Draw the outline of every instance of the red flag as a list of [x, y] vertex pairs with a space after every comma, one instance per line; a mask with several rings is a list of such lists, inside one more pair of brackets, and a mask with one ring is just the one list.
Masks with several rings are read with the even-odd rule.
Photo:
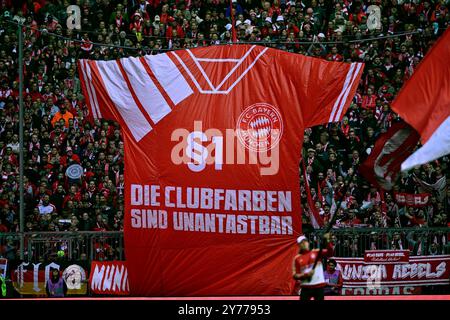
[[400, 165], [413, 151], [419, 139], [419, 136], [416, 131], [404, 122], [400, 122], [394, 124], [388, 131], [379, 137], [370, 155], [359, 168], [362, 175], [375, 186], [382, 188], [390, 191], [400, 170]]
[[429, 162], [450, 153], [450, 30], [448, 28], [427, 54], [410, 79], [404, 86], [393, 103], [392, 108], [402, 118], [415, 129], [420, 134], [423, 147], [418, 150], [403, 163], [401, 167], [402, 170], [407, 170], [415, 166]]

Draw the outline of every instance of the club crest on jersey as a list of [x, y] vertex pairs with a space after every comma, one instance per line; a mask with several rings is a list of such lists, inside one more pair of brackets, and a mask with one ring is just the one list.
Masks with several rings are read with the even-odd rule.
[[244, 110], [239, 117], [236, 126], [238, 139], [246, 148], [254, 152], [265, 152], [277, 146], [283, 133], [283, 122], [280, 112], [273, 106], [266, 103], [255, 103]]

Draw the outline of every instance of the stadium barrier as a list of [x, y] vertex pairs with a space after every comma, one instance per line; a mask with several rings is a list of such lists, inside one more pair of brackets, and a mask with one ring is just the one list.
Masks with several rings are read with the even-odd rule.
[[[110, 260], [126, 260], [123, 239], [123, 232], [45, 232], [5, 233], [0, 234], [0, 258], [8, 258], [11, 263], [7, 277], [8, 297], [32, 297], [45, 296], [45, 287], [44, 272], [46, 267], [56, 261], [59, 265], [62, 261], [54, 260], [59, 257], [66, 261], [62, 266], [62, 270], [72, 264], [80, 264], [85, 268], [87, 278], [81, 282], [86, 286], [77, 291], [67, 292], [71, 296], [97, 296], [105, 296], [105, 294], [97, 293], [89, 287], [88, 283], [92, 261], [106, 261], [102, 263], [115, 263]], [[410, 250], [410, 256], [450, 255], [450, 247], [449, 242], [450, 228], [343, 228], [331, 230], [332, 240], [335, 244], [335, 257], [363, 258], [365, 250], [375, 249], [386, 250], [399, 249]], [[13, 260], [20, 256], [19, 250], [21, 236], [23, 236], [26, 250], [25, 255], [24, 266], [28, 271], [24, 273], [25, 286], [17, 289], [18, 279], [9, 278], [11, 271], [16, 275], [20, 261], [16, 261], [13, 267]], [[448, 285], [435, 286], [431, 285], [416, 288], [412, 285], [406, 288], [418, 290], [407, 294], [425, 294], [448, 293], [450, 289]], [[324, 230], [304, 230], [305, 235], [309, 238], [313, 247], [318, 247]], [[107, 253], [111, 250], [115, 253], [113, 257]], [[34, 271], [39, 270], [39, 274], [36, 278]], [[58, 255], [61, 251], [65, 252], [63, 257]], [[392, 294], [396, 295], [404, 293], [394, 293], [395, 289]], [[345, 293], [347, 294], [361, 294], [363, 293]], [[426, 259], [426, 257], [417, 257], [421, 259]], [[122, 294], [113, 293], [117, 296]]]
[[[422, 227], [420, 228], [342, 228], [332, 229], [331, 234], [331, 239], [335, 246], [335, 256], [340, 257], [363, 257], [365, 250], [410, 250], [410, 256], [421, 255], [431, 255], [450, 254], [450, 228], [446, 227]], [[316, 248], [319, 247], [321, 237], [325, 231], [322, 230], [304, 230], [306, 235], [310, 240], [312, 247]]]
[[[123, 232], [117, 231], [100, 232], [79, 231], [75, 232], [27, 232], [23, 233], [25, 246], [24, 257], [24, 261], [29, 262], [42, 260], [47, 262], [53, 256], [57, 256], [60, 251], [64, 252], [64, 256], [69, 260], [81, 260], [85, 259], [89, 261], [98, 260], [104, 260], [108, 255], [108, 251], [113, 251], [113, 255], [116, 260], [124, 260], [124, 249]], [[14, 255], [19, 257], [20, 239], [23, 234], [17, 233], [0, 233], [0, 255], [12, 260]]]

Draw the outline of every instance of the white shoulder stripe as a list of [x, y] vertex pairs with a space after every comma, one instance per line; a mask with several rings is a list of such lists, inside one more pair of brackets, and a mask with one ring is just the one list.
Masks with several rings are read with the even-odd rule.
[[166, 101], [140, 62], [139, 58], [127, 58], [121, 59], [122, 66], [127, 74], [131, 85], [132, 86], [137, 97], [145, 110], [155, 124], [158, 122], [169, 113], [171, 112], [171, 109]]
[[334, 121], [339, 121], [344, 106], [347, 100], [347, 98], [357, 76], [362, 66], [362, 63], [356, 63], [357, 66], [355, 71], [354, 72], [352, 77], [351, 82], [347, 88], [343, 97]]
[[157, 54], [159, 55], [148, 56], [148, 55], [144, 57], [153, 72], [155, 76], [170, 98], [175, 105], [179, 104], [182, 101], [192, 94], [194, 93], [192, 89], [173, 61], [169, 57], [167, 54]]
[[91, 88], [92, 96], [93, 94], [92, 100], [93, 98], [94, 107], [96, 110], [97, 114], [99, 118], [103, 118], [102, 117], [100, 110], [99, 104], [96, 93], [95, 87], [92, 81], [92, 75], [91, 68], [88, 62], [86, 60], [86, 72], [89, 80], [87, 85]]
[[126, 81], [122, 78], [120, 69], [115, 61], [98, 61], [97, 64], [100, 74], [105, 85], [105, 89], [131, 132], [136, 141], [140, 141], [145, 135], [149, 133], [152, 129], [150, 125], [136, 104], [127, 86]]
[[96, 109], [94, 105], [91, 89], [89, 85], [89, 83], [91, 80], [87, 77], [86, 70], [86, 60], [81, 60], [80, 62], [81, 66], [81, 70], [84, 82], [87, 92], [87, 94], [89, 102], [91, 108], [90, 108], [94, 118], [95, 119], [99, 118], [97, 115]]

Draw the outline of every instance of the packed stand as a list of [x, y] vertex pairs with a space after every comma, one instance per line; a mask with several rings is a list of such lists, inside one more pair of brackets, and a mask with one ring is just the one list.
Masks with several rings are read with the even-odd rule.
[[[417, 208], [397, 204], [394, 192], [386, 193], [372, 187], [360, 177], [358, 168], [379, 135], [387, 130], [398, 118], [390, 109], [390, 104], [403, 84], [411, 75], [427, 51], [448, 26], [450, 1], [350, 1], [339, 0], [283, 1], [264, 1], [244, 0], [234, 1], [231, 10], [229, 1], [220, 0], [160, 1], [119, 1], [109, 0], [75, 1], [19, 1], [5, 0], [0, 3], [0, 79], [0, 163], [2, 179], [0, 187], [0, 232], [19, 232], [18, 161], [19, 157], [18, 50], [17, 26], [10, 21], [24, 23], [24, 78], [25, 199], [26, 231], [118, 231], [123, 229], [124, 188], [123, 169], [123, 142], [118, 124], [110, 121], [89, 121], [86, 102], [82, 94], [76, 65], [78, 58], [113, 59], [132, 55], [155, 54], [169, 50], [232, 43], [232, 14], [236, 29], [236, 42], [259, 44], [332, 61], [365, 62], [366, 66], [356, 95], [349, 110], [341, 123], [307, 129], [305, 133], [303, 154], [307, 177], [316, 208], [327, 222], [335, 212], [337, 226], [395, 227], [418, 226], [447, 227], [450, 201], [450, 187], [434, 191], [428, 205]], [[445, 157], [400, 176], [395, 192], [414, 194], [429, 191], [424, 183], [432, 185], [442, 178], [449, 184], [449, 158]], [[72, 3], [81, 7], [81, 30], [67, 28], [67, 8]], [[303, 182], [301, 183], [304, 230], [312, 225]], [[66, 169], [73, 164], [80, 164], [84, 171], [83, 178], [72, 180], [67, 177]]]

